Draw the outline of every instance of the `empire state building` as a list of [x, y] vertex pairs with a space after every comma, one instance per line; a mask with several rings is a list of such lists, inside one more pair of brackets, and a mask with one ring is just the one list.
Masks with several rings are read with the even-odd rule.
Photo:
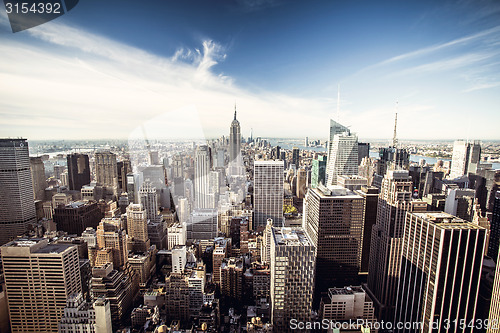
[[241, 139], [240, 124], [238, 120], [236, 118], [236, 108], [235, 106], [234, 119], [231, 124], [230, 129], [230, 148], [229, 146], [230, 163], [237, 163], [237, 159], [240, 154], [241, 150]]

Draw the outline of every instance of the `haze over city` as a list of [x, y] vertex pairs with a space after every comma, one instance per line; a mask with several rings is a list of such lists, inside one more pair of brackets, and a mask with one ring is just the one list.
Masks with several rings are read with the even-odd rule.
[[[191, 125], [205, 137], [217, 137], [225, 132], [236, 102], [242, 124], [242, 135], [248, 137], [253, 127], [255, 137], [308, 137], [328, 138], [327, 118], [339, 119], [362, 138], [384, 139], [391, 137], [396, 103], [399, 115], [398, 134], [401, 139], [497, 139], [498, 107], [500, 100], [500, 24], [500, 5], [494, 1], [474, 1], [364, 2], [298, 1], [244, 1], [199, 1], [131, 3], [86, 1], [64, 16], [34, 28], [12, 35], [4, 10], [0, 16], [0, 130], [5, 137], [25, 137], [31, 140], [127, 138], [144, 122], [155, 123], [165, 137], [178, 138], [192, 137]], [[340, 103], [336, 100], [340, 85]]]

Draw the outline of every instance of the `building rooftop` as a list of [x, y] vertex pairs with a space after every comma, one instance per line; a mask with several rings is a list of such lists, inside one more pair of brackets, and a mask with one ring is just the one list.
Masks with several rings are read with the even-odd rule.
[[334, 186], [329, 186], [327, 187], [321, 184], [316, 188], [310, 190], [317, 194], [320, 198], [342, 197], [343, 198], [347, 199], [356, 198], [363, 198], [351, 190], [350, 190], [341, 186], [336, 185]]
[[290, 228], [284, 227], [282, 228], [273, 228], [273, 233], [275, 241], [278, 245], [295, 246], [310, 246], [311, 243], [305, 232], [302, 228]]
[[478, 225], [467, 221], [460, 218], [444, 212], [423, 212], [421, 213], [411, 213], [414, 215], [437, 225], [441, 228], [446, 229], [485, 229]]

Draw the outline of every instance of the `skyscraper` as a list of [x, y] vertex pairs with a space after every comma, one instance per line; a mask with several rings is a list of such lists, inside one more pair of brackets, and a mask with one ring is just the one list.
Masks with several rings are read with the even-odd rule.
[[[490, 236], [488, 248], [488, 256], [496, 260], [499, 252], [500, 242], [500, 191], [497, 191], [495, 194], [493, 209], [490, 222], [491, 222], [490, 227]], [[497, 260], [497, 266], [500, 266], [500, 264]]]
[[304, 207], [304, 228], [316, 249], [317, 253], [316, 260], [316, 285], [315, 290], [316, 304], [319, 304], [321, 293], [327, 293], [329, 288], [336, 287], [343, 287], [357, 283], [361, 262], [361, 253], [363, 229], [364, 201], [362, 197], [347, 189], [340, 187], [327, 188], [320, 184], [316, 189], [309, 190], [306, 196]]
[[0, 226], [2, 231], [0, 234], [0, 244], [4, 244], [19, 235], [23, 234], [26, 230], [28, 224], [36, 222], [36, 212], [33, 197], [33, 189], [28, 148], [28, 144], [26, 139], [0, 139]]
[[474, 173], [477, 171], [477, 167], [480, 161], [481, 151], [481, 146], [479, 141], [470, 142], [461, 140], [454, 141], [452, 160], [450, 175], [451, 179], [455, 178], [460, 177], [469, 173]]
[[414, 332], [447, 331], [446, 326], [452, 326], [450, 331], [457, 332], [473, 331], [461, 328], [460, 325], [474, 321], [479, 287], [480, 276], [485, 245], [486, 229], [446, 213], [438, 212], [427, 212], [423, 213], [407, 213], [404, 234], [401, 248], [402, 252], [400, 278], [397, 298], [395, 322], [418, 322], [424, 325], [419, 329], [402, 329], [395, 332]]
[[267, 220], [272, 218], [274, 225], [281, 226], [283, 221], [284, 180], [284, 165], [283, 161], [254, 161], [254, 229], [266, 226]]
[[2, 246], [1, 254], [7, 292], [12, 333], [39, 332], [58, 332], [58, 324], [63, 314], [67, 298], [74, 293], [82, 292], [78, 252], [77, 247], [72, 245], [58, 244], [49, 244], [48, 239], [19, 239]]
[[45, 190], [47, 187], [47, 183], [45, 175], [45, 170], [43, 162], [41, 157], [30, 157], [30, 163], [32, 179], [34, 196], [34, 200], [44, 200], [45, 194]]
[[[493, 288], [491, 298], [491, 302], [489, 316], [489, 322], [493, 324], [488, 328], [487, 333], [496, 333], [500, 327], [500, 264], [498, 264], [500, 261], [500, 251], [497, 257], [497, 262], [495, 275]], [[493, 325], [494, 322], [497, 325]]]
[[144, 252], [148, 249], [150, 244], [148, 235], [147, 222], [147, 214], [145, 209], [144, 211], [142, 204], [130, 204], [127, 208], [127, 233], [129, 237], [133, 238], [133, 244], [134, 250], [140, 252]]
[[195, 155], [195, 175], [194, 179], [195, 189], [195, 206], [198, 208], [213, 208], [213, 199], [210, 195], [210, 186], [209, 175], [211, 168], [211, 157], [210, 148], [206, 145], [202, 145], [197, 147]]
[[358, 175], [358, 139], [356, 135], [352, 134], [348, 128], [332, 120], [330, 122], [330, 136], [327, 165], [326, 174], [326, 178], [327, 185], [337, 185], [337, 175]]
[[292, 164], [294, 164], [297, 170], [298, 168], [299, 170], [299, 162], [300, 164], [299, 155], [300, 151], [299, 148], [295, 147], [293, 147], [292, 152]]
[[240, 124], [239, 122], [236, 118], [236, 105], [235, 107], [234, 118], [231, 124], [230, 129], [230, 135], [229, 139], [230, 147], [229, 151], [230, 155], [230, 159], [229, 161], [234, 163], [237, 162], [236, 160], [240, 154], [241, 148], [241, 139]]
[[363, 238], [361, 261], [361, 266], [360, 273], [364, 275], [368, 275], [369, 261], [370, 251], [371, 247], [371, 243], [372, 229], [376, 222], [377, 216], [377, 209], [379, 192], [378, 188], [371, 186], [362, 186], [360, 190], [354, 192], [364, 198], [364, 213]]
[[116, 155], [111, 152], [104, 151], [95, 153], [95, 165], [96, 179], [97, 183], [103, 186], [112, 187], [118, 187], [118, 175]]
[[290, 320], [295, 319], [299, 322], [306, 322], [311, 320], [311, 315], [315, 277], [315, 256], [316, 252], [313, 243], [302, 228], [273, 228], [271, 238], [271, 283], [270, 287], [271, 301], [271, 319], [274, 326], [274, 330], [278, 332], [287, 332], [291, 331]]
[[321, 183], [326, 186], [326, 168], [327, 160], [326, 156], [319, 156], [318, 158], [313, 160], [312, 162], [311, 177], [311, 188], [315, 188]]
[[156, 222], [159, 220], [158, 209], [158, 203], [156, 189], [154, 186], [153, 188], [150, 182], [144, 182], [139, 190], [139, 194], [140, 202], [146, 211], [148, 221]]
[[89, 159], [88, 155], [82, 154], [75, 153], [67, 155], [68, 179], [69, 190], [75, 190], [79, 191], [85, 185], [90, 184], [90, 172]]
[[401, 255], [401, 243], [404, 229], [406, 212], [410, 210], [412, 181], [407, 170], [402, 170], [398, 171], [392, 170], [387, 173], [382, 182], [382, 188], [378, 199], [377, 216], [376, 224], [372, 227], [372, 234], [369, 265], [368, 282], [368, 291], [371, 295], [375, 305], [378, 318], [393, 318], [393, 309], [395, 304]]

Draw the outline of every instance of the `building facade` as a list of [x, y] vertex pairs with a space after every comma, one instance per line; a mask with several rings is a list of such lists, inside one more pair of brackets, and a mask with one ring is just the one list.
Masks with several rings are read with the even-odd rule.
[[284, 179], [284, 165], [283, 161], [254, 161], [254, 218], [253, 225], [254, 229], [265, 227], [268, 219], [272, 219], [275, 226], [281, 226], [283, 222]]

